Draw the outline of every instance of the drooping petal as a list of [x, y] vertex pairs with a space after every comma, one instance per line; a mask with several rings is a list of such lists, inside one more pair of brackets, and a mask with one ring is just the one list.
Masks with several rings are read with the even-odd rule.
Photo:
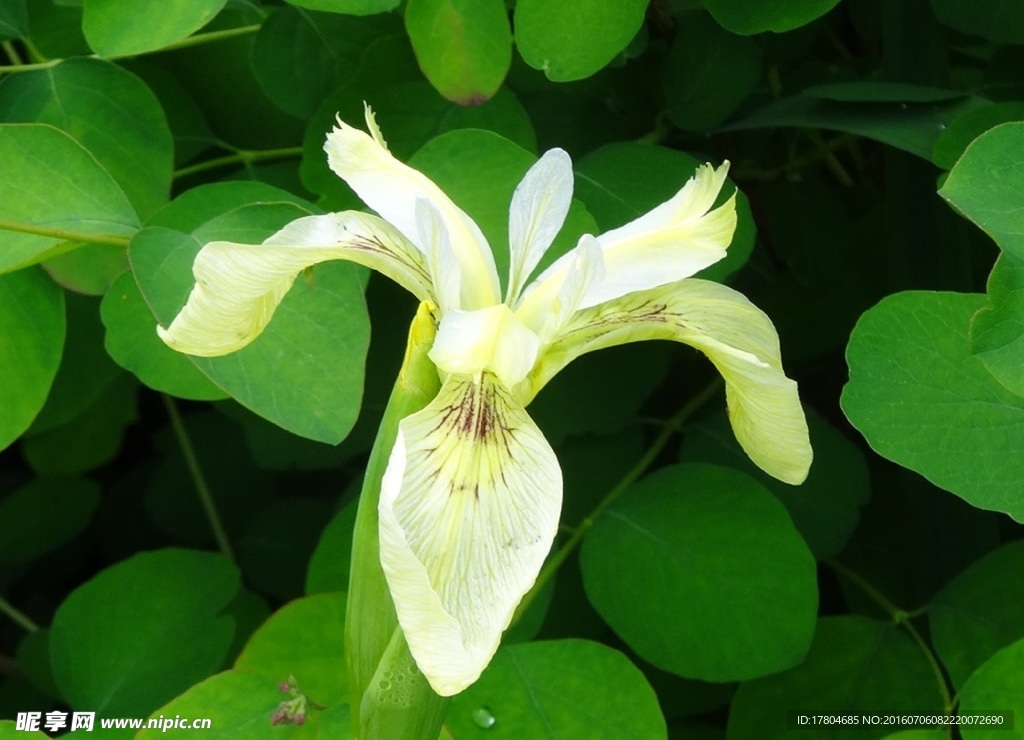
[[690, 345], [704, 353], [715, 365], [724, 378], [731, 425], [741, 446], [756, 464], [771, 475], [787, 483], [800, 484], [806, 477], [812, 458], [805, 417], [798, 396], [796, 383], [785, 376], [781, 363], [778, 336], [769, 318], [738, 292], [717, 283], [696, 279], [687, 279], [577, 312], [542, 358], [530, 379], [533, 394], [573, 358], [597, 349], [646, 339], [670, 339]]
[[532, 166], [516, 189], [511, 203], [509, 227], [510, 267], [506, 302], [511, 305], [515, 303], [528, 278], [563, 225], [571, 204], [573, 188], [573, 177], [571, 161], [568, 154], [559, 148], [548, 151]]
[[561, 473], [552, 449], [527, 414], [493, 376], [485, 373], [479, 379], [451, 377], [431, 405], [401, 422], [399, 435], [383, 480], [379, 508], [381, 560], [405, 637], [415, 660], [435, 691], [444, 696], [455, 694], [474, 682], [491, 659], [519, 601], [533, 584], [556, 534], [561, 504]]
[[261, 334], [300, 270], [327, 260], [343, 259], [370, 267], [393, 279], [421, 300], [435, 300], [426, 263], [420, 251], [392, 226], [377, 216], [354, 211], [299, 218], [257, 246], [215, 241], [204, 246], [195, 259], [193, 272], [196, 282], [186, 304], [166, 330], [158, 326], [158, 334], [172, 349], [198, 356], [219, 356], [241, 349]]
[[[596, 237], [602, 250], [605, 267], [604, 278], [590, 285], [579, 305], [586, 308], [638, 291], [649, 289], [687, 278], [724, 257], [736, 227], [735, 194], [715, 210], [711, 209], [725, 181], [729, 166], [727, 161], [716, 170], [709, 165], [703, 165], [675, 196], [634, 221]], [[551, 279], [561, 282], [560, 275], [569, 269], [572, 259], [572, 251], [554, 263], [537, 278], [538, 283]]]
[[416, 200], [426, 199], [434, 205], [447, 228], [456, 259], [461, 269], [462, 308], [473, 309], [500, 302], [499, 284], [492, 252], [477, 224], [448, 198], [446, 194], [426, 176], [394, 158], [388, 151], [367, 107], [367, 122], [373, 136], [341, 122], [328, 134], [325, 146], [330, 167], [349, 185], [364, 202], [421, 248], [426, 249], [420, 241], [416, 210]]

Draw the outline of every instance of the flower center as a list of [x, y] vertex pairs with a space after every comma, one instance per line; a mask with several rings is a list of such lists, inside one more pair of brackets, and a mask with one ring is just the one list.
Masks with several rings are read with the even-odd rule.
[[510, 389], [524, 379], [536, 362], [540, 347], [540, 339], [504, 303], [471, 311], [451, 310], [442, 317], [434, 344], [428, 355], [439, 369], [448, 374], [474, 375], [483, 371], [492, 372], [506, 388]]

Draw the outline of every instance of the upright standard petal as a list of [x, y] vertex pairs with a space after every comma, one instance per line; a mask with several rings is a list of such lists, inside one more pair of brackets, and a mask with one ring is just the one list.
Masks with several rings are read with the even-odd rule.
[[535, 268], [563, 225], [571, 204], [573, 188], [573, 177], [571, 161], [568, 154], [560, 149], [553, 149], [546, 152], [530, 169], [515, 190], [510, 209], [509, 232], [510, 264], [506, 303], [514, 305], [532, 272]]
[[166, 330], [158, 326], [158, 334], [172, 349], [198, 356], [220, 356], [240, 349], [255, 339], [264, 329], [301, 270], [327, 260], [342, 259], [365, 265], [391, 278], [422, 300], [435, 300], [429, 273], [422, 253], [390, 224], [373, 215], [354, 211], [301, 218], [289, 224], [258, 246], [215, 241], [204, 246], [195, 259], [193, 272], [196, 282], [186, 304]]
[[418, 199], [426, 199], [434, 205], [445, 225], [462, 275], [461, 288], [462, 308], [474, 309], [500, 302], [499, 282], [491, 249], [476, 223], [448, 198], [446, 194], [426, 176], [394, 158], [386, 148], [368, 108], [367, 120], [373, 136], [346, 124], [339, 119], [338, 124], [328, 135], [325, 147], [330, 167], [348, 184], [365, 203], [422, 249], [427, 248], [420, 242], [416, 206]]
[[805, 417], [799, 400], [796, 383], [785, 376], [781, 363], [778, 336], [769, 318], [739, 293], [717, 283], [691, 278], [577, 312], [544, 355], [529, 381], [531, 397], [558, 371], [576, 357], [597, 349], [646, 339], [669, 339], [696, 347], [713, 362], [725, 380], [730, 421], [737, 439], [747, 454], [763, 470], [788, 484], [800, 484], [806, 477], [812, 458]]
[[379, 506], [381, 561], [395, 603], [398, 619], [415, 660], [434, 689], [443, 696], [454, 695], [474, 682], [492, 657], [521, 597], [532, 587], [556, 534], [561, 504], [562, 486], [560, 469], [552, 449], [527, 414], [495, 378], [485, 372], [476, 378], [451, 377], [431, 405], [401, 422], [399, 434], [383, 481]]
[[[725, 181], [729, 166], [727, 161], [716, 170], [709, 165], [701, 165], [695, 174], [675, 196], [634, 221], [597, 237], [605, 264], [604, 278], [590, 285], [580, 304], [583, 309], [638, 291], [650, 289], [686, 278], [724, 258], [736, 228], [735, 194], [715, 210], [711, 209]], [[568, 270], [571, 258], [566, 254], [538, 277], [538, 282], [556, 277], [559, 272]]]

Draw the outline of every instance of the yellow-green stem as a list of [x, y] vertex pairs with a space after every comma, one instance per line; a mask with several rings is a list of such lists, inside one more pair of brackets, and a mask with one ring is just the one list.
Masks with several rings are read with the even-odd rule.
[[26, 615], [12, 605], [5, 599], [0, 596], [0, 612], [8, 616], [11, 620], [30, 633], [36, 632], [40, 627]]
[[100, 244], [123, 247], [127, 248], [130, 238], [116, 235], [93, 234], [57, 228], [46, 227], [24, 222], [0, 219], [0, 231], [5, 230], [53, 238], [68, 242], [76, 242], [94, 244]]
[[174, 172], [173, 177], [177, 179], [206, 171], [234, 165], [250, 166], [257, 163], [301, 156], [303, 150], [300, 146], [258, 151], [250, 151], [240, 150], [233, 154], [211, 159], [181, 168]]

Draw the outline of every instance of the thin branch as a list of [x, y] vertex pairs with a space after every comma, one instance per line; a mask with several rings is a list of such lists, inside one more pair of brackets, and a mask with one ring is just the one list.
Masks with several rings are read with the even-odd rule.
[[174, 179], [178, 179], [202, 172], [234, 165], [250, 166], [257, 163], [273, 160], [290, 158], [302, 155], [303, 147], [289, 147], [276, 149], [257, 151], [247, 151], [241, 150], [231, 155], [227, 155], [184, 167], [175, 171], [173, 175]]
[[6, 615], [14, 622], [31, 634], [37, 631], [41, 628], [35, 622], [22, 612], [9, 603], [6, 599], [0, 597], [0, 612]]
[[55, 238], [62, 241], [117, 246], [127, 248], [130, 238], [115, 235], [93, 234], [57, 228], [46, 227], [24, 222], [0, 219], [0, 231], [6, 230], [35, 235]]
[[161, 394], [169, 416], [173, 430], [179, 444], [184, 459], [217, 542], [220, 550], [229, 560], [234, 561], [234, 555], [228, 538], [217, 511], [212, 495], [202, 471], [192, 443], [175, 402], [169, 395]]

